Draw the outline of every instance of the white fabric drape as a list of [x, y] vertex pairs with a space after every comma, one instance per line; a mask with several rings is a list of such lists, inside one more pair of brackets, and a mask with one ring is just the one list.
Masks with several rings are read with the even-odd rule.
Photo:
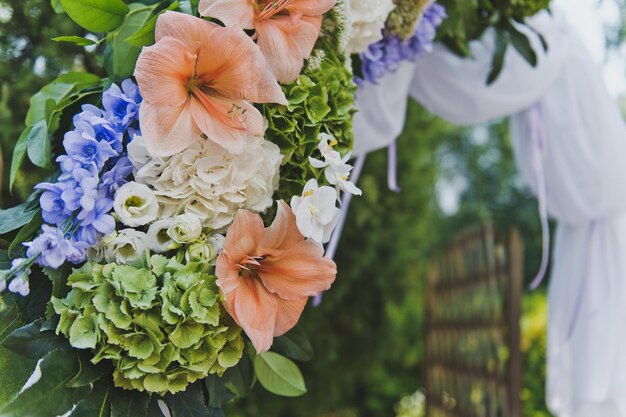
[[[626, 127], [617, 106], [606, 90], [599, 70], [575, 33], [556, 12], [553, 17], [545, 12], [532, 19], [529, 23], [546, 38], [550, 49], [544, 54], [537, 37], [528, 32], [539, 55], [539, 65], [534, 69], [511, 47], [507, 52], [503, 73], [491, 87], [484, 84], [490, 69], [494, 45], [493, 33], [487, 33], [482, 40], [471, 43], [474, 59], [461, 59], [438, 44], [432, 53], [416, 63], [405, 64], [400, 71], [387, 77], [379, 86], [368, 86], [358, 93], [358, 106], [361, 112], [356, 117], [356, 153], [364, 153], [386, 146], [395, 140], [403, 126], [407, 98], [409, 94], [436, 114], [456, 124], [467, 125], [512, 115], [511, 133], [517, 164], [523, 176], [536, 193], [545, 185], [547, 210], [559, 223], [554, 246], [549, 298], [548, 365], [547, 395], [549, 408], [560, 417], [626, 417], [626, 320]], [[544, 143], [541, 150], [534, 139], [530, 111], [539, 111]]]

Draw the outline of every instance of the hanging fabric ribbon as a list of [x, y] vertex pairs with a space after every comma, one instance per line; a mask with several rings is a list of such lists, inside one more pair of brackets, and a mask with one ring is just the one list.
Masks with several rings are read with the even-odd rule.
[[527, 122], [529, 127], [533, 150], [533, 168], [535, 172], [536, 182], [536, 191], [538, 200], [540, 221], [542, 232], [542, 256], [540, 268], [536, 276], [529, 287], [533, 290], [538, 288], [544, 279], [548, 269], [550, 253], [550, 228], [547, 207], [547, 188], [543, 162], [546, 151], [545, 133], [540, 103], [537, 103], [526, 112]]

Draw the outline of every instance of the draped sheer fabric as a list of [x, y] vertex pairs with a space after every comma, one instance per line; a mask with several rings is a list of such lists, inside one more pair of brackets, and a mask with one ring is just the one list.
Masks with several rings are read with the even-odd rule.
[[[539, 64], [533, 69], [512, 47], [507, 51], [503, 73], [492, 86], [486, 85], [495, 43], [493, 33], [487, 33], [481, 40], [472, 43], [473, 60], [460, 58], [439, 44], [431, 54], [416, 63], [405, 64], [397, 73], [390, 75], [377, 86], [367, 86], [358, 94], [359, 113], [356, 118], [356, 154], [362, 154], [387, 146], [396, 139], [403, 127], [407, 100], [410, 95], [434, 113], [456, 124], [470, 125], [511, 115], [511, 137], [519, 170], [535, 194], [545, 185], [547, 211], [559, 222], [553, 250], [549, 295], [549, 311], [547, 389], [549, 407], [558, 417], [626, 417], [626, 355], [621, 353], [626, 341], [626, 249], [626, 128], [618, 107], [605, 88], [600, 71], [576, 34], [556, 11], [552, 16], [545, 12], [533, 18], [529, 24], [546, 38], [549, 48], [544, 52], [537, 36], [526, 29], [539, 56]], [[544, 148], [540, 150], [532, 137], [538, 122], [544, 134]], [[533, 109], [541, 111], [539, 120], [528, 117]], [[536, 169], [538, 151], [541, 170]]]

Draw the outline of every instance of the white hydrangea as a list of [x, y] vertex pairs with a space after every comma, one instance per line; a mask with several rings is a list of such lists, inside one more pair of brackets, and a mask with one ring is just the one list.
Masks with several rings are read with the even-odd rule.
[[261, 213], [273, 204], [272, 196], [279, 185], [279, 170], [282, 159], [279, 148], [274, 144], [261, 138], [249, 138], [241, 154], [232, 154], [213, 142], [200, 139], [190, 147], [175, 155], [164, 159], [156, 158], [149, 158], [143, 138], [136, 136], [129, 146], [129, 157], [135, 168], [135, 180], [148, 186], [153, 190], [159, 203], [159, 218], [168, 218], [189, 212], [200, 218], [203, 226], [216, 230], [222, 229], [231, 223], [237, 211], [242, 208]]
[[348, 25], [347, 29], [348, 43], [348, 52], [355, 54], [363, 52], [367, 49], [369, 45], [375, 43], [383, 38], [382, 30], [389, 15], [395, 7], [392, 0], [349, 0]]

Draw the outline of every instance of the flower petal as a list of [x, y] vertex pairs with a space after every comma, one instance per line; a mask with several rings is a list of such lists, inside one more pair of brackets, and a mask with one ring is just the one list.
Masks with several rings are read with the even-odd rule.
[[308, 58], [311, 54], [319, 36], [322, 22], [322, 16], [302, 16], [299, 23], [299, 29], [291, 35], [300, 48], [304, 58]]
[[188, 47], [192, 47], [197, 41], [201, 44], [205, 44], [207, 35], [214, 29], [221, 26], [187, 14], [171, 11], [167, 11], [158, 17], [155, 32], [155, 40], [158, 42], [165, 37], [172, 37], [184, 42]]
[[138, 58], [134, 74], [138, 82], [144, 100], [152, 104], [164, 106], [180, 106], [187, 100], [188, 94], [186, 87], [187, 81], [194, 76], [196, 57], [195, 53], [181, 41], [167, 36], [153, 46], [144, 48]]
[[264, 125], [262, 116], [259, 111], [250, 104], [244, 101], [237, 101], [215, 96], [207, 96], [200, 92], [191, 99], [191, 110], [195, 121], [199, 128], [209, 139], [235, 154], [241, 153], [247, 137], [252, 136], [262, 136]]
[[264, 233], [264, 227], [262, 219], [259, 215], [247, 210], [239, 210], [235, 216], [233, 222], [228, 229], [223, 249], [217, 263], [216, 275], [220, 280], [222, 277], [220, 271], [225, 271], [222, 259], [224, 255], [233, 264], [239, 263], [247, 256], [256, 256], [255, 250]]
[[308, 16], [314, 16], [321, 15], [327, 12], [333, 8], [336, 4], [336, 0], [294, 0], [285, 8], [291, 12], [297, 12], [303, 15]]
[[278, 208], [276, 217], [270, 227], [266, 229], [265, 234], [259, 245], [261, 248], [269, 248], [285, 250], [304, 240], [296, 225], [296, 218], [292, 210], [283, 200], [278, 202]]
[[167, 157], [185, 149], [197, 140], [201, 133], [199, 129], [193, 120], [191, 112], [190, 101], [181, 106], [156, 106], [144, 100], [140, 108], [140, 125], [147, 150], [154, 157]]
[[299, 320], [308, 300], [308, 297], [304, 297], [300, 299], [291, 301], [278, 299], [277, 303], [276, 326], [274, 332], [274, 337], [282, 336], [294, 327]]
[[201, 0], [198, 7], [201, 16], [216, 18], [228, 26], [236, 25], [246, 29], [250, 29], [254, 28], [254, 6], [251, 0]]
[[335, 264], [331, 259], [323, 257], [323, 247], [310, 240], [296, 244], [291, 248], [273, 256], [269, 256], [263, 261], [258, 273], [264, 286], [271, 292], [286, 300], [296, 300], [302, 297], [313, 296], [329, 289], [336, 277], [337, 270]]
[[273, 342], [273, 337], [275, 329], [277, 310], [277, 302], [276, 297], [266, 290], [260, 282], [256, 279], [244, 278], [238, 288], [236, 293], [234, 306], [238, 323], [249, 337], [258, 353], [262, 353], [268, 351]]
[[[201, 81], [222, 96], [237, 100], [247, 100], [259, 103], [272, 103], [287, 104], [286, 99], [276, 79], [269, 68], [259, 48], [250, 37], [238, 27], [229, 27], [216, 29], [210, 33], [200, 49], [197, 64], [196, 71]], [[219, 49], [213, 46], [220, 45]]]
[[271, 19], [259, 21], [256, 28], [258, 36], [258, 44], [269, 66], [280, 83], [289, 83], [295, 80], [299, 75], [304, 63], [303, 53], [299, 45], [293, 38], [291, 34], [297, 30], [288, 16], [277, 16]]

